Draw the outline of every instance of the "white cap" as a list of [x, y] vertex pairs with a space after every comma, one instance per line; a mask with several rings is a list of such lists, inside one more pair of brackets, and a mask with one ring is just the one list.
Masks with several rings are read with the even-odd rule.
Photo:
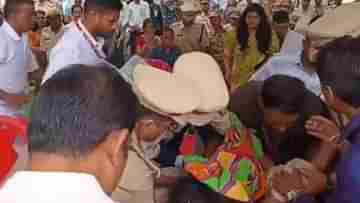
[[336, 38], [341, 37], [346, 35], [357, 36], [360, 34], [360, 3], [351, 3], [349, 4], [345, 4], [337, 8], [333, 12], [329, 12], [309, 26], [308, 35], [317, 37], [322, 38]]
[[205, 112], [203, 113], [215, 112], [226, 108], [229, 101], [229, 93], [219, 66], [213, 58], [206, 54], [198, 52], [192, 52], [181, 56], [175, 63], [173, 73], [166, 72], [147, 65], [141, 64], [137, 65], [133, 73], [134, 79], [133, 89], [142, 104], [146, 107], [156, 112], [164, 115], [177, 114], [185, 114], [195, 112]]
[[201, 104], [196, 110], [200, 112], [212, 112], [222, 110], [228, 106], [229, 100], [229, 93], [221, 70], [214, 58], [207, 54], [200, 52], [192, 52], [190, 53], [184, 54], [175, 62], [174, 69], [174, 74], [178, 75], [182, 75], [191, 79], [195, 83], [195, 87], [199, 88], [198, 94], [200, 97]]
[[143, 106], [155, 112], [162, 114], [181, 114], [190, 113], [200, 105], [200, 99], [198, 96], [198, 90], [195, 89], [193, 83], [190, 79], [155, 68], [148, 65], [140, 64], [136, 66], [133, 74], [134, 78], [134, 84], [133, 89]]

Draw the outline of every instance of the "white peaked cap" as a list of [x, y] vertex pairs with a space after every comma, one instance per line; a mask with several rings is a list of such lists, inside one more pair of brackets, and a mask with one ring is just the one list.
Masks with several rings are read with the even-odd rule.
[[198, 95], [198, 89], [194, 86], [195, 84], [189, 79], [183, 76], [174, 74], [149, 66], [149, 65], [140, 64], [136, 66], [133, 74], [134, 80], [133, 88], [141, 103], [146, 107], [160, 114], [183, 114], [193, 112], [200, 104], [200, 98]]
[[199, 52], [193, 52], [182, 55], [175, 63], [174, 68], [174, 75], [181, 75], [192, 80], [195, 85], [199, 90], [197, 94], [200, 96], [200, 106], [196, 110], [200, 112], [213, 112], [222, 110], [228, 106], [229, 100], [229, 93], [220, 67], [217, 63], [214, 58], [207, 54]]
[[213, 58], [206, 54], [198, 52], [192, 52], [181, 56], [175, 63], [173, 74], [147, 65], [141, 64], [136, 66], [133, 75], [134, 78], [133, 89], [139, 100], [144, 106], [156, 112], [164, 115], [177, 114], [185, 114], [195, 112], [207, 113], [220, 111], [226, 108], [229, 102], [229, 93], [222, 73], [219, 66]]
[[345, 35], [358, 36], [360, 33], [360, 3], [351, 3], [349, 4], [345, 4], [337, 8], [333, 11], [326, 14], [322, 17], [309, 26], [308, 33], [311, 36], [322, 38], [336, 38], [341, 37]]

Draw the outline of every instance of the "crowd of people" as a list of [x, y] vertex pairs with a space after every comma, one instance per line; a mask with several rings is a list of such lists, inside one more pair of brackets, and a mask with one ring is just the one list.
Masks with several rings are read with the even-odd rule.
[[303, 0], [294, 2], [287, 0], [254, 2], [250, 0], [232, 1], [187, 0], [173, 1], [134, 0], [127, 2], [116, 0], [76, 0], [71, 5], [51, 1], [7, 0], [2, 11], [0, 25], [0, 202], [8, 203], [33, 202], [42, 203], [51, 202], [188, 203], [246, 202], [251, 203], [357, 203], [360, 183], [359, 163], [360, 103], [360, 52], [360, 3], [343, 4], [339, 1], [329, 2]]

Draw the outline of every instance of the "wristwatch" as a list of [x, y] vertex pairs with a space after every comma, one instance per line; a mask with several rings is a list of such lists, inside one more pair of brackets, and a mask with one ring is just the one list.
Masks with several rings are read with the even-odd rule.
[[288, 202], [290, 202], [294, 200], [302, 194], [302, 192], [300, 191], [293, 190], [287, 193], [287, 198]]
[[291, 202], [291, 201], [295, 200], [295, 199], [303, 194], [302, 191], [293, 190], [289, 191], [285, 196], [285, 194], [281, 194], [276, 191], [273, 190], [272, 192], [272, 196], [277, 200], [280, 202], [285, 203]]

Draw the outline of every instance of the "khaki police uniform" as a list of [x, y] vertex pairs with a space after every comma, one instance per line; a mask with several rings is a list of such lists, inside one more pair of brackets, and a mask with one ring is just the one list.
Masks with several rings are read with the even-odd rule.
[[194, 22], [191, 26], [186, 26], [181, 22], [177, 22], [170, 26], [175, 32], [175, 37], [176, 45], [181, 49], [183, 53], [186, 53], [195, 51], [208, 52], [209, 44], [209, 34], [205, 25], [196, 22], [196, 13], [199, 13], [201, 10], [200, 2], [196, 0], [182, 0], [179, 7], [181, 13], [188, 12], [192, 12], [195, 17]]
[[223, 72], [224, 70], [224, 42], [225, 32], [215, 32], [215, 34], [211, 36], [210, 41], [209, 54], [218, 62]]
[[194, 24], [188, 27], [185, 27], [182, 22], [178, 22], [171, 26], [175, 33], [175, 37], [176, 45], [181, 49], [183, 53], [189, 53], [187, 52], [197, 51], [208, 52], [209, 44], [209, 37], [205, 25], [201, 24], [194, 23]]
[[119, 184], [115, 191], [113, 192], [112, 197], [115, 201], [118, 201], [122, 203], [154, 203], [155, 201], [154, 190], [155, 178], [160, 175], [160, 169], [150, 160], [146, 156], [141, 148], [136, 135], [134, 131], [130, 138], [130, 148], [128, 154], [128, 160], [121, 179]]

